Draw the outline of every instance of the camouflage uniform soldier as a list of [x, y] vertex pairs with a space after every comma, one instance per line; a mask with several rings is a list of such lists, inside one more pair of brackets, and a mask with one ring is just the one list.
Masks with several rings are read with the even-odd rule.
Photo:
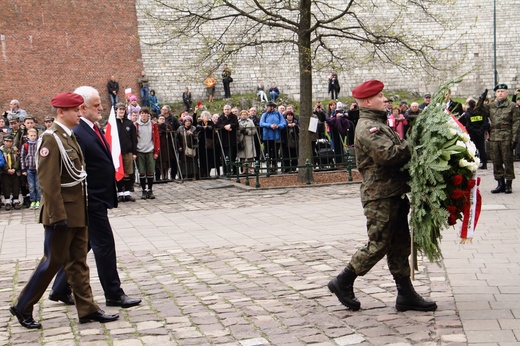
[[426, 301], [416, 293], [410, 280], [410, 268], [408, 260], [411, 250], [408, 222], [409, 202], [405, 194], [409, 189], [407, 182], [409, 175], [401, 169], [411, 158], [410, 145], [386, 124], [385, 98], [382, 91], [385, 85], [376, 79], [362, 83], [351, 92], [360, 108], [360, 116], [355, 132], [355, 144], [358, 168], [363, 177], [361, 188], [361, 198], [367, 222], [368, 243], [357, 251], [346, 268], [335, 278], [329, 282], [328, 287], [338, 298], [342, 304], [353, 310], [359, 310], [360, 304], [353, 291], [353, 283], [358, 275], [363, 276], [380, 260], [386, 255], [389, 268], [396, 282], [398, 294], [395, 307], [399, 311], [413, 310], [432, 311], [437, 308], [436, 302]]
[[512, 193], [512, 180], [515, 178], [513, 161], [513, 148], [515, 148], [519, 140], [520, 122], [520, 112], [515, 103], [507, 99], [508, 93], [508, 86], [505, 84], [498, 84], [494, 89], [496, 98], [495, 101], [488, 105], [484, 105], [483, 102], [487, 96], [487, 88], [481, 96], [476, 107], [476, 111], [480, 112], [491, 119], [490, 146], [490, 153], [493, 164], [494, 179], [498, 181], [497, 187], [490, 193], [498, 193], [503, 192], [508, 193]]

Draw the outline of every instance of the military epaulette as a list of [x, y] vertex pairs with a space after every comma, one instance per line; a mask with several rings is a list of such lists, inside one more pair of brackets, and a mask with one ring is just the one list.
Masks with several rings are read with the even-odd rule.
[[49, 129], [51, 128], [47, 129], [42, 133], [42, 135], [47, 134], [52, 134], [56, 132], [56, 129]]

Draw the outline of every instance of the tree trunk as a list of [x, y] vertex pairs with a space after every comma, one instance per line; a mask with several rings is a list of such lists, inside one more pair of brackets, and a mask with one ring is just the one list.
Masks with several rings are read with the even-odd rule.
[[[312, 164], [312, 157], [311, 142], [308, 129], [309, 120], [312, 114], [312, 69], [311, 46], [311, 34], [309, 30], [311, 26], [311, 0], [301, 0], [300, 5], [300, 25], [298, 33], [299, 64], [300, 76], [300, 117], [299, 121], [300, 129], [298, 166], [305, 166], [307, 159]], [[307, 181], [307, 173], [305, 169], [300, 169], [298, 175], [298, 181], [303, 182]], [[313, 181], [312, 169], [310, 175], [311, 181]]]

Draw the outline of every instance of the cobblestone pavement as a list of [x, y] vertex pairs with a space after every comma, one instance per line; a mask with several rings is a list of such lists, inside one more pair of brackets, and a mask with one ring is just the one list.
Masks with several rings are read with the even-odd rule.
[[[125, 203], [109, 214], [116, 238], [120, 274], [126, 294], [144, 298], [140, 306], [127, 309], [105, 307], [103, 293], [98, 280], [93, 255], [89, 255], [92, 285], [96, 301], [109, 313], [120, 312], [119, 322], [79, 324], [75, 309], [48, 300], [46, 295], [35, 309], [35, 318], [43, 324], [43, 330], [29, 331], [19, 325], [7, 310], [30, 276], [42, 252], [42, 226], [35, 223], [37, 212], [30, 210], [0, 212], [0, 297], [2, 304], [0, 315], [0, 345], [235, 345], [512, 345], [520, 343], [520, 317], [518, 267], [518, 214], [511, 209], [516, 194], [492, 196], [486, 190], [494, 184], [490, 172], [483, 172], [483, 193], [486, 212], [481, 219], [482, 238], [462, 248], [456, 243], [455, 231], [445, 233], [443, 245], [446, 260], [440, 265], [420, 261], [414, 284], [418, 293], [436, 300], [440, 308], [435, 312], [395, 312], [395, 286], [383, 260], [369, 274], [356, 280], [356, 293], [362, 304], [361, 311], [353, 312], [345, 309], [326, 288], [326, 283], [341, 270], [355, 250], [366, 241], [365, 221], [359, 199], [359, 184], [351, 184], [291, 189], [245, 190], [223, 180], [157, 184], [153, 190], [158, 199]], [[491, 231], [498, 221], [502, 228], [495, 237]], [[503, 287], [495, 281], [500, 276], [507, 282]], [[483, 237], [493, 239], [484, 245]], [[493, 275], [492, 268], [503, 268]]]

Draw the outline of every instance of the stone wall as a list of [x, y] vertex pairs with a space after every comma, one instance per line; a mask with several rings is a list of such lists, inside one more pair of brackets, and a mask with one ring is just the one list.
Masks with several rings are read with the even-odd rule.
[[[406, 33], [428, 37], [440, 35], [439, 46], [446, 48], [435, 55], [443, 69], [436, 70], [423, 66], [417, 66], [405, 72], [389, 64], [373, 63], [364, 64], [355, 58], [346, 62], [338, 72], [342, 88], [340, 96], [350, 95], [352, 88], [364, 80], [373, 78], [382, 79], [390, 90], [402, 89], [419, 93], [434, 91], [439, 83], [468, 73], [463, 82], [452, 89], [455, 97], [477, 96], [486, 88], [492, 88], [494, 84], [493, 61], [493, 1], [457, 0], [453, 5], [433, 8], [457, 25], [457, 29], [446, 29], [418, 12], [404, 11], [399, 18], [397, 26], [402, 27]], [[145, 70], [150, 75], [160, 100], [179, 103], [184, 86], [189, 86], [197, 100], [205, 98], [203, 80], [207, 71], [216, 66], [216, 62], [210, 61], [195, 67], [189, 65], [201, 44], [195, 37], [189, 35], [183, 40], [172, 40], [162, 44], [156, 43], [166, 38], [161, 36], [162, 32], [157, 30], [157, 23], [151, 20], [145, 13], [152, 11], [156, 15], [168, 18], [173, 14], [166, 8], [157, 6], [154, 0], [137, 0], [139, 34]], [[267, 86], [275, 80], [283, 92], [299, 100], [299, 77], [297, 51], [292, 47], [273, 47], [246, 51], [228, 64], [232, 69], [234, 81], [231, 86], [232, 93], [254, 93], [256, 82], [262, 79]], [[520, 5], [520, 0], [515, 0], [504, 8], [497, 8], [497, 66], [499, 82], [507, 83], [512, 88], [520, 87], [517, 81], [517, 62], [520, 57], [518, 38], [520, 31], [514, 9]], [[313, 91], [315, 99], [325, 99], [327, 95], [327, 79], [331, 65], [322, 64], [313, 73]], [[373, 17], [373, 21], [390, 20], [398, 15], [390, 6], [380, 2], [374, 14], [364, 13]], [[351, 41], [337, 42], [337, 49], [347, 54], [360, 47]], [[220, 80], [217, 86], [217, 94], [220, 98], [224, 92]], [[221, 70], [219, 66], [215, 74], [218, 80]], [[215, 26], [215, 32], [223, 29]], [[454, 39], [464, 34], [461, 39]]]
[[0, 25], [0, 42], [2, 51], [0, 58], [0, 106], [2, 111], [7, 110], [11, 99], [19, 100], [23, 109], [40, 118], [50, 113], [50, 99], [59, 92], [70, 91], [81, 85], [90, 85], [97, 88], [101, 93], [105, 117], [109, 111], [109, 101], [106, 85], [111, 75], [115, 75], [120, 85], [119, 97], [124, 99], [124, 87], [130, 87], [137, 90], [137, 80], [142, 70], [141, 53], [136, 24], [137, 20], [134, 1], [130, 0], [111, 1], [105, 0], [74, 1], [60, 0], [44, 1], [26, 0], [2, 0], [2, 18]]

